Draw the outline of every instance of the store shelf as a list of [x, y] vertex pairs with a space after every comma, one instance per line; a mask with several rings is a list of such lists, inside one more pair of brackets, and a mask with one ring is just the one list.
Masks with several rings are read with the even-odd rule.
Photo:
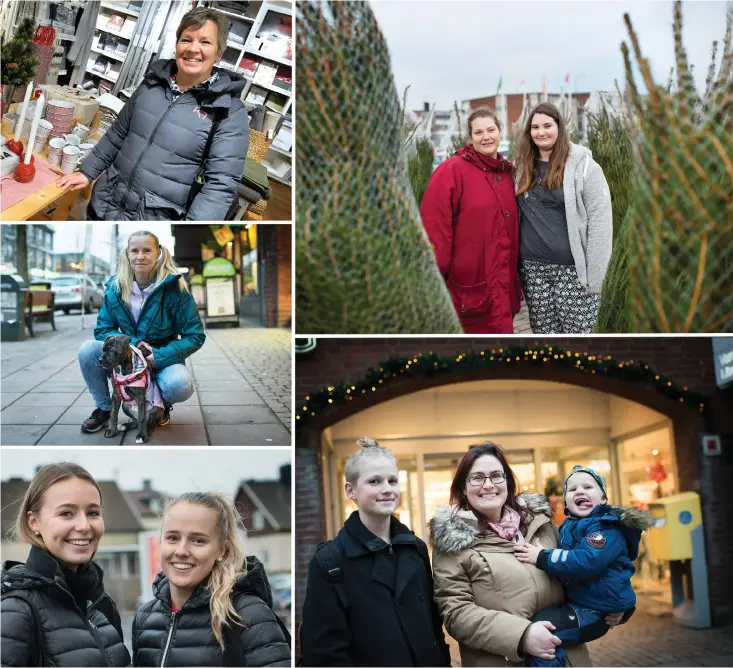
[[271, 150], [288, 158], [292, 158], [292, 154], [291, 152], [287, 152], [271, 144], [268, 149]]
[[272, 85], [257, 83], [253, 83], [253, 78], [243, 75], [248, 82], [255, 86], [266, 89], [272, 92], [280, 94], [286, 97], [290, 97], [293, 90], [288, 90]]
[[64, 41], [76, 41], [76, 36], [66, 35], [57, 35], [55, 40]]
[[211, 6], [209, 9], [226, 15], [234, 18], [237, 20], [252, 23], [254, 23], [256, 19], [254, 18], [248, 17], [216, 7]]
[[227, 41], [227, 47], [234, 49], [241, 52], [244, 46], [244, 42], [240, 44], [238, 44], [234, 42]]
[[268, 60], [280, 64], [292, 67], [292, 61], [283, 58], [279, 58], [250, 48], [245, 48], [245, 53], [252, 55], [257, 56], [265, 60]]
[[92, 75], [97, 76], [108, 81], [113, 83], [117, 83], [118, 78], [112, 78], [104, 74], [99, 73], [88, 67], [87, 66], [86, 71], [86, 72]]
[[105, 51], [93, 48], [91, 48], [90, 51], [104, 56], [110, 58], [119, 62], [124, 62], [126, 57], [121, 57]]
[[269, 168], [268, 171], [268, 178], [279, 182], [289, 187], [292, 187], [292, 183], [290, 181], [286, 180], [272, 172]]
[[100, 6], [104, 8], [108, 9], [114, 12], [122, 13], [130, 15], [137, 17], [140, 15], [139, 11], [135, 11], [131, 9], [118, 7], [113, 5], [114, 4], [102, 2]]

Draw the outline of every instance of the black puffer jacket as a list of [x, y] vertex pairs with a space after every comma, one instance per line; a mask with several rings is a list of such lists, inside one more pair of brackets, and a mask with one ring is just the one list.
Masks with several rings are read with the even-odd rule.
[[[119, 116], [81, 165], [80, 171], [91, 180], [100, 177], [94, 187], [90, 205], [93, 210], [92, 216], [102, 220], [223, 220], [239, 185], [249, 144], [249, 122], [247, 111], [239, 97], [247, 82], [238, 74], [215, 68], [220, 77], [214, 84], [201, 89], [191, 88], [174, 100], [169, 78], [176, 70], [175, 60], [158, 60], [151, 65], [139, 90], [121, 111]], [[205, 184], [187, 213], [186, 206], [190, 190], [203, 158], [206, 142], [216, 113], [225, 115], [214, 135], [205, 169]]]
[[[224, 655], [213, 634], [211, 627], [210, 594], [206, 588], [206, 580], [199, 585], [178, 613], [171, 613], [170, 585], [166, 576], [160, 573], [153, 584], [154, 599], [142, 605], [137, 611], [133, 624], [133, 661], [135, 666], [225, 666]], [[233, 603], [245, 626], [238, 635], [241, 645], [241, 652], [246, 666], [291, 666], [291, 654], [289, 646], [272, 609], [272, 596], [263, 566], [259, 561], [252, 560], [247, 575], [238, 580], [233, 593]]]
[[[4, 563], [2, 575], [1, 629], [2, 641], [0, 654], [2, 666], [57, 666], [88, 667], [109, 666], [122, 667], [130, 665], [130, 655], [123, 643], [119, 626], [119, 616], [112, 601], [103, 589], [101, 568], [92, 562], [87, 566], [95, 571], [98, 583], [94, 591], [94, 601], [88, 602], [86, 611], [82, 612], [69, 591], [60, 565], [48, 552], [33, 546], [25, 565], [12, 562]], [[103, 614], [102, 610], [106, 611], [111, 620]]]

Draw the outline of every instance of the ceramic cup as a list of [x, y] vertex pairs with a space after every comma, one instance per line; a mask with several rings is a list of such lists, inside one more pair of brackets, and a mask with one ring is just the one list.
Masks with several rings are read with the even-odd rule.
[[62, 171], [67, 174], [73, 172], [75, 169], [79, 159], [80, 150], [78, 146], [68, 145], [63, 150], [62, 167]]
[[73, 134], [79, 137], [82, 141], [82, 142], [86, 139], [91, 129], [81, 124], [78, 124], [74, 127]]
[[80, 137], [74, 134], [68, 134], [64, 136], [64, 138], [68, 144], [72, 146], [77, 147], [82, 143]]
[[55, 152], [49, 151], [48, 156], [48, 162], [52, 165], [57, 167], [61, 165], [62, 159], [62, 152]]
[[37, 138], [47, 138], [53, 128], [52, 123], [45, 119], [41, 119], [38, 126], [37, 131]]
[[54, 138], [49, 141], [49, 151], [56, 151], [60, 153], [67, 144], [66, 140], [62, 137], [57, 137], [59, 138]]

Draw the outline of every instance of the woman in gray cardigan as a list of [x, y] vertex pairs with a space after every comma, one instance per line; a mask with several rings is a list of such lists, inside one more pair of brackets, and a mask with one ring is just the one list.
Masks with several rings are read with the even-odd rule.
[[520, 275], [529, 311], [531, 328], [534, 334], [567, 333], [591, 333], [596, 322], [602, 286], [611, 254], [613, 231], [610, 191], [601, 167], [594, 161], [590, 149], [570, 143], [562, 116], [553, 104], [545, 102], [538, 105], [531, 111], [517, 147], [516, 170], [517, 198], [520, 217]]
[[[239, 97], [247, 83], [240, 75], [213, 66], [226, 48], [228, 24], [223, 14], [201, 7], [186, 13], [177, 29], [176, 56], [174, 60], [159, 60], [152, 63], [143, 81], [114, 122], [75, 173], [62, 177], [57, 185], [79, 190], [97, 178], [87, 212], [88, 220], [223, 220], [235, 200], [249, 144], [249, 124], [247, 110]], [[204, 184], [191, 189], [202, 166]], [[207, 157], [206, 148], [210, 133], [211, 141]]]

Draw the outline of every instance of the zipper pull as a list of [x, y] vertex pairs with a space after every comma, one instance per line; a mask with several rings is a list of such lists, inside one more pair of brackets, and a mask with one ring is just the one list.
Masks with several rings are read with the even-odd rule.
[[392, 544], [389, 544], [388, 548], [389, 552], [389, 554], [392, 554], [393, 552], [393, 548]]
[[87, 620], [89, 625], [91, 629], [96, 630], [94, 631], [98, 630], [94, 623], [89, 620]]

